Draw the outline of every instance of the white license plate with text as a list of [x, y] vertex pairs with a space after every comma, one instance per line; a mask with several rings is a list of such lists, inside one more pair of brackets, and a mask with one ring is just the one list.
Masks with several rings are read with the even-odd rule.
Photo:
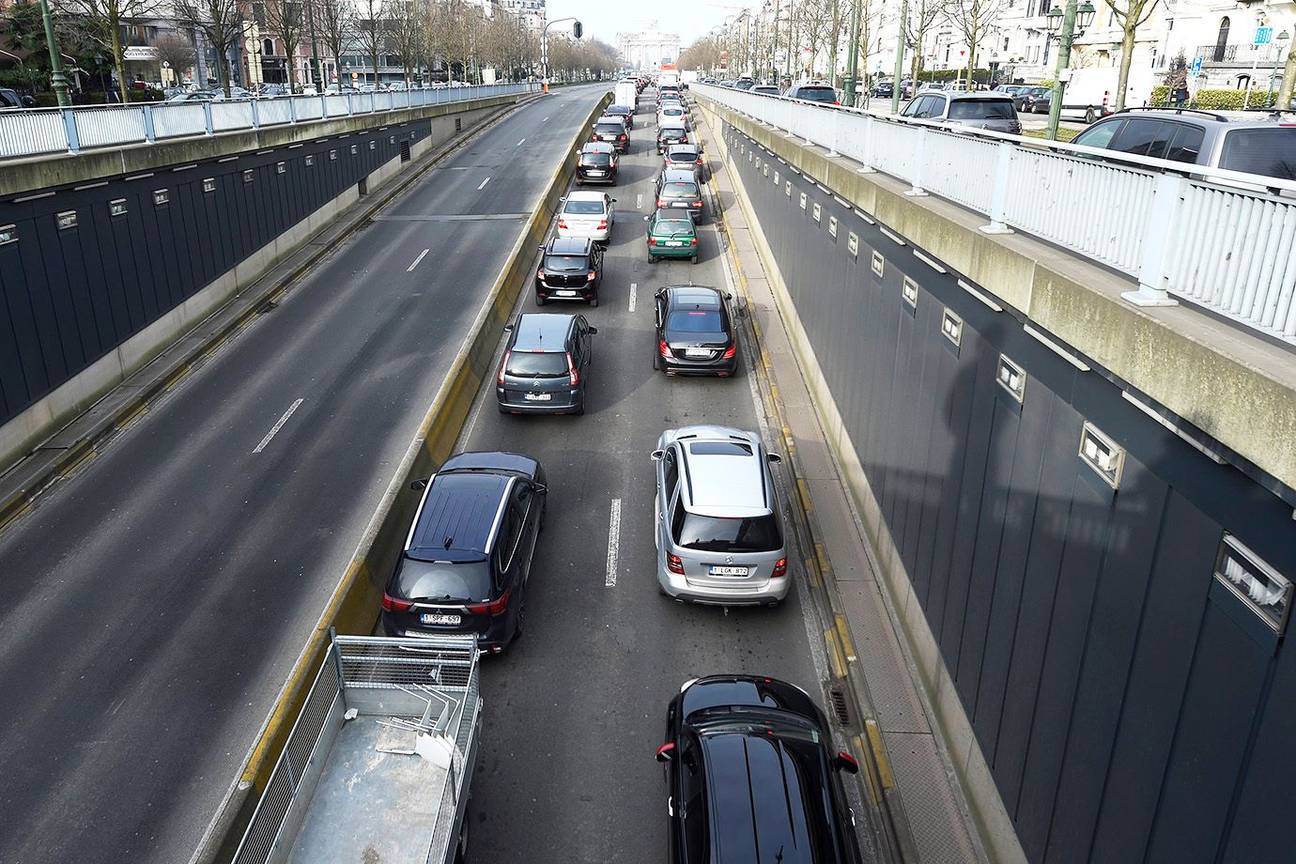
[[528, 393], [523, 397], [529, 401], [551, 401], [553, 395], [549, 393]]
[[429, 613], [424, 613], [420, 615], [420, 621], [425, 624], [456, 625], [462, 623], [462, 617], [457, 614]]
[[749, 568], [741, 566], [710, 566], [709, 571], [710, 575], [717, 576], [745, 576], [749, 575]]

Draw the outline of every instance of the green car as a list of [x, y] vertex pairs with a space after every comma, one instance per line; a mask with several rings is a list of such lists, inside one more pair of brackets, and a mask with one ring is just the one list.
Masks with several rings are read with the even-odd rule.
[[695, 225], [687, 213], [678, 214], [664, 210], [659, 210], [643, 219], [648, 223], [647, 234], [647, 248], [650, 260], [654, 261], [660, 258], [689, 258], [691, 263], [697, 263], [697, 255], [699, 242]]

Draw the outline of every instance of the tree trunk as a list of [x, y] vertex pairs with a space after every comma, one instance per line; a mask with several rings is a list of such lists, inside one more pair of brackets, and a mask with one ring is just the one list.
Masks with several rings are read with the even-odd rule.
[[1120, 112], [1125, 106], [1126, 96], [1130, 69], [1132, 64], [1132, 54], [1134, 50], [1137, 20], [1131, 13], [1124, 22], [1124, 31], [1121, 46], [1121, 58], [1118, 78], [1115, 110]]
[[296, 82], [295, 65], [296, 53], [296, 46], [295, 41], [290, 43], [287, 32], [279, 34], [285, 43], [285, 49], [287, 57], [285, 65], [287, 70], [289, 90], [290, 94], [295, 92]]
[[228, 66], [226, 53], [217, 50], [218, 76], [225, 98], [229, 99], [231, 95], [230, 88], [230, 75]]
[[1296, 85], [1296, 42], [1294, 42], [1286, 60], [1284, 72], [1280, 86], [1276, 107], [1280, 110], [1287, 110], [1293, 94], [1293, 89]]
[[977, 41], [974, 37], [970, 42], [968, 52], [969, 57], [968, 62], [968, 70], [967, 85], [969, 92], [973, 90], [973, 73], [975, 69], [977, 46]]
[[111, 46], [114, 67], [118, 78], [118, 89], [122, 105], [128, 104], [128, 97], [121, 40], [120, 22], [114, 18], [112, 26], [112, 37]]

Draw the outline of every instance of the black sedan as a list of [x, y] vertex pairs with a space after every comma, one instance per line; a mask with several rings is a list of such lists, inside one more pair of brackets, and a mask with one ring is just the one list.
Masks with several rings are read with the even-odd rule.
[[576, 181], [578, 185], [597, 184], [616, 185], [619, 165], [618, 152], [613, 144], [606, 142], [588, 142], [582, 146], [578, 156], [576, 170]]
[[737, 368], [737, 336], [725, 301], [732, 298], [711, 287], [687, 285], [661, 287], [655, 294], [656, 348], [652, 367], [669, 373], [715, 375], [725, 377], [733, 375]]
[[543, 258], [535, 276], [535, 299], [537, 305], [543, 305], [551, 299], [568, 299], [586, 301], [592, 306], [597, 306], [603, 270], [603, 249], [589, 238], [554, 238], [540, 248]]
[[547, 496], [545, 473], [537, 460], [518, 454], [494, 452], [468, 452], [451, 457], [431, 479], [414, 483], [423, 492], [403, 553], [383, 592], [381, 617], [385, 633], [398, 637], [472, 633], [478, 636], [480, 649], [498, 652], [523, 632], [528, 581]]
[[[861, 860], [854, 824], [838, 772], [856, 773], [859, 765], [847, 751], [831, 755], [831, 734], [824, 714], [801, 688], [767, 677], [737, 675], [707, 677], [687, 682], [668, 706], [666, 740], [657, 750], [656, 759], [665, 765], [669, 835], [668, 861], [672, 864], [701, 861], [746, 862], [780, 862], [784, 864], [858, 864]], [[718, 858], [707, 855], [714, 850], [724, 850]]]

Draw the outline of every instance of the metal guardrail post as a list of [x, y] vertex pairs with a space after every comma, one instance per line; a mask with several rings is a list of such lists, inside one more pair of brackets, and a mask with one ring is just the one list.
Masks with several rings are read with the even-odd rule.
[[875, 154], [875, 141], [877, 132], [876, 121], [872, 116], [865, 115], [864, 119], [863, 152], [863, 164], [857, 171], [862, 174], [875, 173], [877, 169], [873, 166]]
[[214, 130], [211, 103], [210, 101], [204, 101], [202, 104], [204, 116], [205, 130], [207, 135], [214, 135]]
[[989, 211], [990, 223], [979, 228], [980, 231], [989, 234], [1009, 234], [1014, 232], [1005, 223], [1008, 190], [1011, 179], [1012, 159], [1014, 148], [1010, 143], [1001, 141], [997, 146], [997, 157]]
[[928, 141], [931, 134], [927, 127], [919, 127], [919, 133], [918, 144], [915, 155], [913, 174], [911, 181], [911, 188], [904, 193], [907, 197], [922, 197], [928, 194], [922, 187], [922, 177]]
[[75, 153], [79, 152], [80, 147], [79, 142], [79, 136], [76, 125], [76, 115], [74, 109], [65, 108], [60, 110], [64, 123], [65, 135], [69, 152]]
[[345, 96], [347, 108], [347, 116], [354, 116], [354, 111], [353, 94], [347, 93]]
[[153, 113], [153, 109], [151, 105], [141, 105], [142, 111], [142, 116], [145, 138], [148, 143], [156, 143], [156, 136]]
[[291, 96], [287, 96], [287, 101], [289, 108], [289, 122], [295, 124], [297, 120], [295, 108], [295, 97]]
[[250, 108], [251, 129], [260, 129], [260, 123], [258, 103], [256, 99], [249, 100]]
[[327, 105], [327, 96], [325, 93], [321, 93], [319, 97], [321, 109], [321, 120], [327, 120], [329, 116]]
[[1144, 223], [1147, 232], [1144, 239], [1138, 274], [1139, 287], [1137, 291], [1123, 292], [1121, 297], [1134, 306], [1177, 306], [1177, 301], [1169, 297], [1166, 287], [1166, 262], [1177, 227], [1177, 218], [1182, 210], [1183, 186], [1186, 181], [1181, 175], [1167, 173], [1157, 176], [1150, 211]]

